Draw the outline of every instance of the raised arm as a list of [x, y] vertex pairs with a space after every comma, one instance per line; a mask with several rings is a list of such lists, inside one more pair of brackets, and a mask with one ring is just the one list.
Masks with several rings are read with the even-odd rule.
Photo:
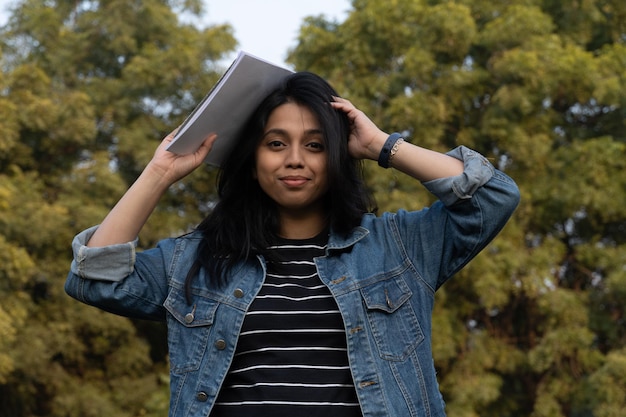
[[[423, 182], [458, 175], [463, 172], [463, 165], [462, 161], [447, 155], [411, 144], [403, 141], [398, 146], [392, 161], [393, 167]], [[349, 141], [349, 149], [353, 158], [378, 160], [380, 153], [390, 135], [382, 131], [361, 111], [354, 106], [350, 101], [336, 97], [336, 101], [331, 103], [334, 108], [344, 111], [352, 124], [352, 130]]]
[[167, 145], [172, 141], [175, 131], [166, 136], [158, 147], [152, 159], [137, 179], [105, 218], [86, 245], [90, 247], [98, 247], [129, 242], [135, 239], [156, 206], [161, 197], [171, 185], [188, 174], [201, 165], [210, 150], [217, 135], [210, 134], [196, 152], [186, 155], [177, 155], [166, 150]]

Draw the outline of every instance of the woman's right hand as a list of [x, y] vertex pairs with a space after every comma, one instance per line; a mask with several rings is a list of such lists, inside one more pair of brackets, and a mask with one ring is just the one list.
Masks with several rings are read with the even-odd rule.
[[217, 136], [214, 132], [207, 136], [200, 146], [194, 153], [183, 155], [176, 154], [167, 150], [168, 145], [171, 143], [178, 129], [176, 129], [165, 137], [157, 148], [151, 160], [144, 171], [149, 171], [161, 177], [162, 181], [170, 185], [183, 178], [201, 165], [210, 151]]

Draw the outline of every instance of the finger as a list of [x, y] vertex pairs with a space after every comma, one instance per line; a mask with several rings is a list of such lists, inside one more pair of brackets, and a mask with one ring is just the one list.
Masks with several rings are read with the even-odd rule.
[[352, 104], [348, 99], [337, 96], [333, 96], [333, 101], [329, 102], [332, 104], [348, 104], [348, 105]]
[[353, 111], [357, 109], [350, 103], [342, 102], [331, 102], [332, 107], [336, 110], [338, 110], [348, 115]]
[[210, 149], [217, 138], [218, 135], [215, 133], [210, 133], [204, 140], [201, 145], [201, 147], [207, 147]]
[[214, 143], [217, 138], [217, 134], [216, 133], [212, 133], [208, 135], [207, 136], [195, 153], [203, 158], [210, 152]]
[[164, 139], [164, 141], [169, 142], [171, 142], [174, 138], [180, 127], [177, 127], [177, 128], [170, 132]]
[[333, 98], [336, 102], [340, 102], [349, 103], [351, 102], [347, 99], [339, 96], [333, 96]]

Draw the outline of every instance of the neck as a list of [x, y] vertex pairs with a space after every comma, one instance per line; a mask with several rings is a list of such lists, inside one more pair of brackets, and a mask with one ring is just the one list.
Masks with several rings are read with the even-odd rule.
[[316, 236], [326, 228], [328, 223], [328, 217], [325, 212], [319, 211], [312, 213], [281, 213], [279, 236], [289, 239], [308, 239]]

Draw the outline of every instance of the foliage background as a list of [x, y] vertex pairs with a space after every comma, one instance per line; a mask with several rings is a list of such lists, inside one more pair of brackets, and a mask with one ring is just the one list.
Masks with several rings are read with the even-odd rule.
[[[444, 151], [462, 143], [481, 152], [519, 182], [523, 203], [501, 235], [437, 295], [434, 342], [435, 360], [449, 416], [618, 417], [626, 415], [626, 109], [626, 4], [621, 0], [354, 0], [346, 21], [336, 23], [318, 15], [305, 19], [289, 59], [297, 69], [314, 71], [324, 76], [387, 131], [403, 130], [414, 143]], [[167, 355], [162, 324], [126, 320], [77, 303], [64, 294], [63, 285], [70, 261], [70, 243], [74, 233], [99, 222], [148, 161], [158, 141], [186, 115], [223, 72], [222, 59], [237, 46], [230, 25], [199, 28], [185, 23], [179, 16], [201, 12], [199, 0], [17, 1], [7, 25], [0, 29], [0, 353], [0, 416], [163, 416], [167, 414]], [[139, 237], [142, 247], [152, 246], [158, 239], [186, 231], [207, 213], [214, 198], [214, 171], [202, 168], [171, 189]], [[381, 210], [419, 209], [433, 200], [422, 188], [393, 170], [383, 171], [368, 163], [366, 170]]]

